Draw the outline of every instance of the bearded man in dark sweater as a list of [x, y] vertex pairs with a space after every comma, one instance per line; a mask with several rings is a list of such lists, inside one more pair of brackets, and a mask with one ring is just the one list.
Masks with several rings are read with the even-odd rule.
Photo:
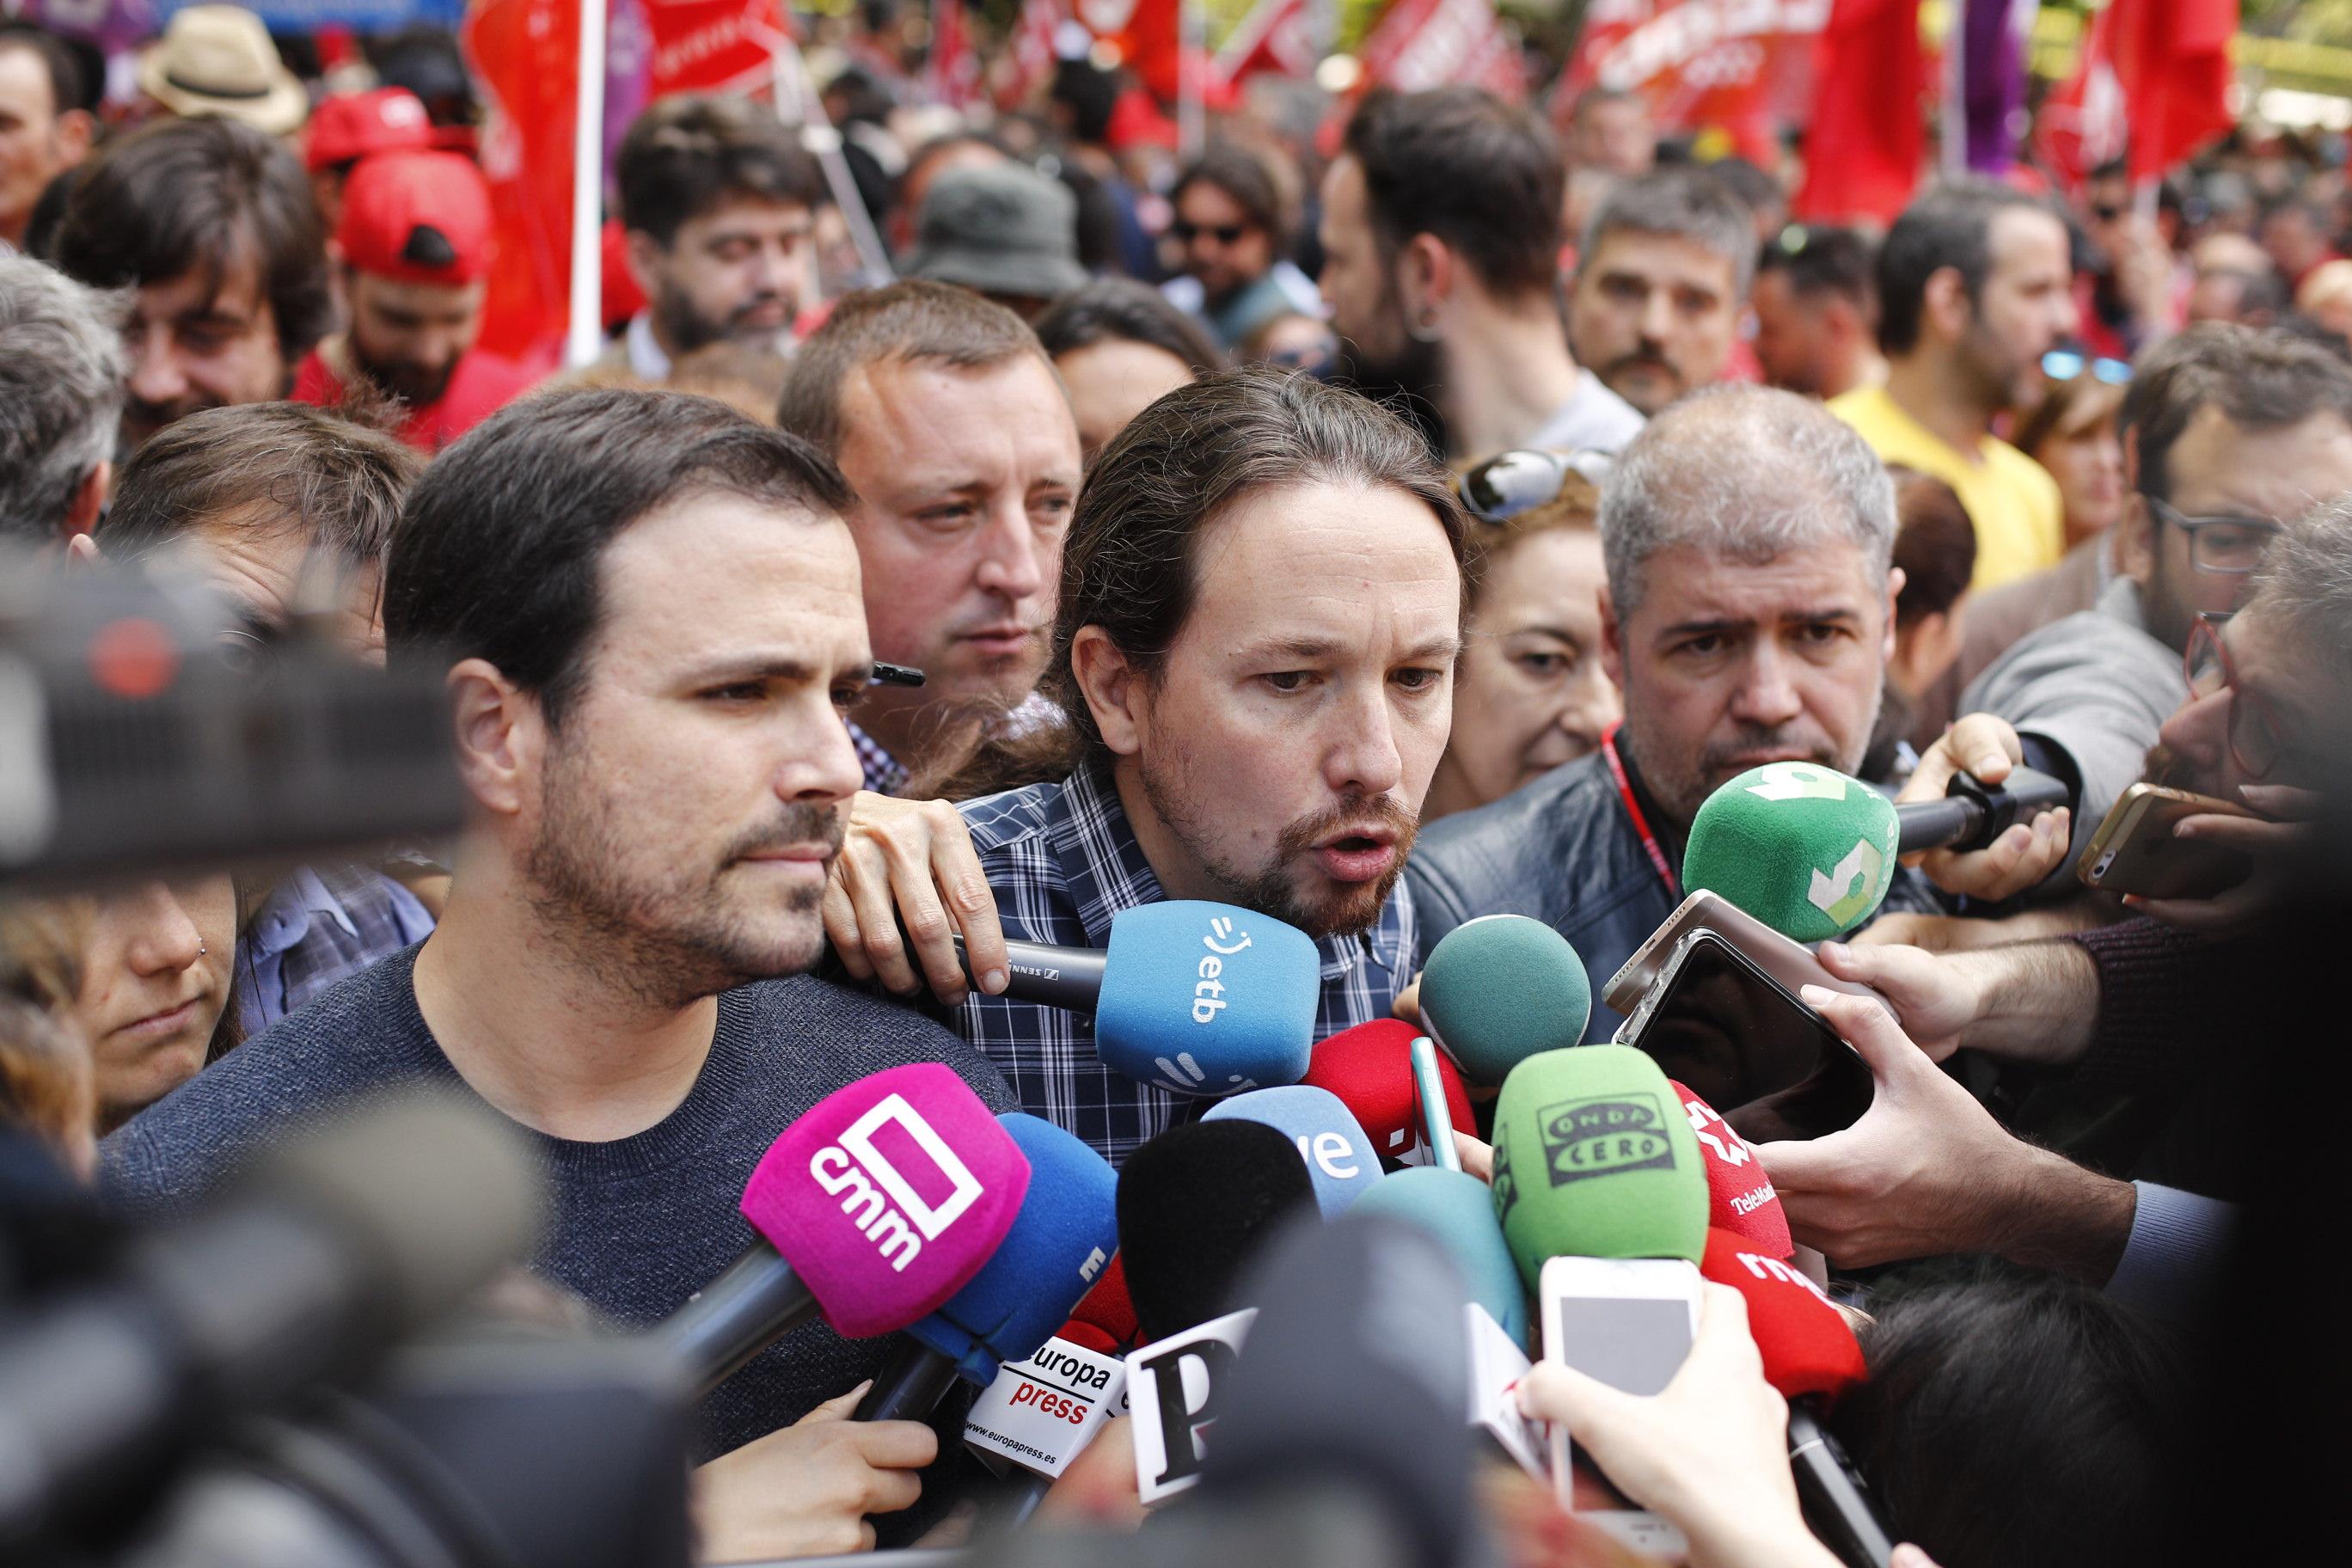
[[[502, 410], [443, 455], [409, 495], [386, 571], [384, 617], [390, 656], [446, 668], [457, 755], [475, 816], [440, 926], [425, 942], [333, 987], [159, 1103], [107, 1142], [106, 1182], [128, 1206], [163, 1211], [192, 1199], [255, 1144], [350, 1099], [420, 1079], [461, 1085], [535, 1135], [555, 1194], [536, 1268], [626, 1326], [665, 1318], [753, 1243], [736, 1202], [761, 1153], [803, 1110], [843, 1084], [908, 1061], [946, 1062], [998, 1110], [1013, 1104], [995, 1068], [941, 1026], [804, 975], [823, 949], [819, 903], [860, 770], [844, 720], [872, 670], [845, 480], [815, 449], [708, 401], [669, 394], [581, 390]], [[865, 1516], [908, 1510], [938, 1447], [929, 1428], [907, 1422], [847, 1423], [845, 1397], [882, 1362], [882, 1342], [845, 1342], [818, 1322], [772, 1346], [707, 1400], [696, 1505], [707, 1562], [853, 1550], [877, 1539]]]

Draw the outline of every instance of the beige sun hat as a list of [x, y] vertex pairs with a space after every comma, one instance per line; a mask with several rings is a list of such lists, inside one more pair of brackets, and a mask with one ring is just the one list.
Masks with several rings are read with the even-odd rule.
[[300, 81], [286, 68], [259, 17], [239, 6], [201, 4], [184, 8], [173, 15], [163, 37], [140, 60], [139, 81], [143, 90], [175, 114], [190, 118], [213, 117], [237, 121], [271, 135], [285, 135], [301, 127], [310, 113], [309, 95]]

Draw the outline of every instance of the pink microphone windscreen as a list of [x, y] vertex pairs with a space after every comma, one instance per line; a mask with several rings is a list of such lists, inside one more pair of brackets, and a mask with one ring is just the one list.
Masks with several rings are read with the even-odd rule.
[[809, 1286], [829, 1323], [846, 1339], [893, 1332], [935, 1310], [976, 1274], [1008, 1232], [1027, 1189], [1031, 1171], [1026, 1158], [992, 1113], [951, 1069], [937, 1063], [918, 1063], [871, 1075], [826, 1097], [793, 1123], [763, 1156], [745, 1189], [740, 1211]]

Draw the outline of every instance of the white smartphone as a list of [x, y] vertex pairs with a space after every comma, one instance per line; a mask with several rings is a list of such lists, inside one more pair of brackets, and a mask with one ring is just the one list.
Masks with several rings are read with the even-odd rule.
[[[1538, 1279], [1543, 1356], [1630, 1393], [1647, 1395], [1662, 1392], [1686, 1358], [1696, 1332], [1702, 1279], [1695, 1266], [1682, 1259], [1607, 1259], [1562, 1256], [1548, 1260]], [[1575, 1455], [1563, 1425], [1555, 1425], [1550, 1435], [1553, 1479], [1563, 1506], [1638, 1551], [1676, 1562], [1687, 1557], [1688, 1544], [1676, 1526], [1631, 1502], [1590, 1463]]]

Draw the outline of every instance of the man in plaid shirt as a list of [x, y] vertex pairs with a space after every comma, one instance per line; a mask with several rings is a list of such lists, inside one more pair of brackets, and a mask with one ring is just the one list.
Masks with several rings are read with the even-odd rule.
[[[1401, 873], [1450, 723], [1453, 669], [1460, 647], [1462, 520], [1449, 486], [1415, 432], [1370, 401], [1303, 379], [1255, 370], [1211, 376], [1150, 406], [1098, 459], [1066, 541], [1053, 657], [1042, 688], [1066, 720], [1009, 748], [1033, 784], [949, 808], [861, 796], [826, 903], [828, 931], [849, 971], [904, 991], [927, 979], [955, 1028], [1000, 1067], [1024, 1109], [1074, 1132], [1113, 1162], [1208, 1104], [1119, 1076], [1096, 1056], [1091, 1016], [1006, 997], [1003, 938], [1102, 949], [1118, 911], [1164, 899], [1213, 899], [1276, 916], [1314, 937], [1322, 965], [1317, 1038], [1385, 1016], [1413, 973], [1416, 921]], [[949, 936], [965, 937], [980, 986], [967, 992]]]

